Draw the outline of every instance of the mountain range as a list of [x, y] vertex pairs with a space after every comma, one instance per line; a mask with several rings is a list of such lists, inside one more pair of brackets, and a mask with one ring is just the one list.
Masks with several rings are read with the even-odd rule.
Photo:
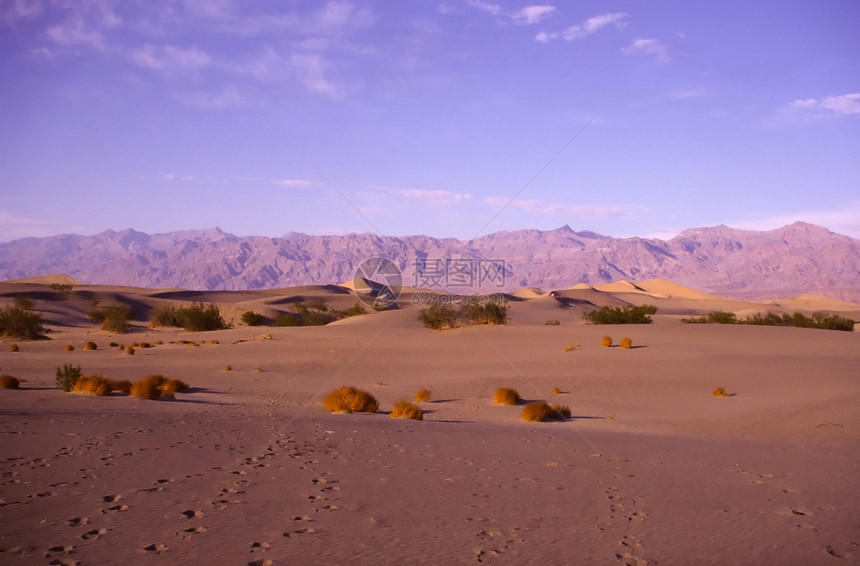
[[216, 228], [149, 235], [132, 229], [108, 231], [95, 235], [64, 235], [0, 242], [0, 281], [61, 273], [83, 283], [197, 290], [241, 290], [342, 283], [353, 280], [362, 261], [375, 257], [388, 258], [401, 270], [403, 285], [444, 287], [461, 294], [482, 293], [531, 287], [553, 290], [584, 283], [594, 285], [624, 280], [666, 279], [685, 286], [728, 297], [749, 298], [785, 297], [811, 292], [860, 303], [860, 241], [819, 226], [799, 222], [771, 231], [745, 231], [722, 226], [690, 229], [667, 241], [637, 237], [617, 238], [586, 231], [577, 232], [566, 226], [550, 231], [524, 230], [492, 233], [469, 242], [423, 236], [388, 237], [369, 233], [322, 236], [290, 233], [278, 238], [256, 236], [239, 237]]

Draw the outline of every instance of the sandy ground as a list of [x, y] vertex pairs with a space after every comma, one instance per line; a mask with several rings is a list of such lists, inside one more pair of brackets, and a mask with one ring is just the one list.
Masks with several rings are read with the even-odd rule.
[[[511, 297], [511, 324], [435, 332], [421, 327], [407, 289], [403, 309], [347, 319], [324, 327], [278, 328], [237, 326], [220, 332], [188, 333], [178, 329], [148, 329], [142, 321], [130, 335], [109, 335], [84, 319], [94, 298], [131, 304], [141, 312], [158, 300], [215, 301], [233, 315], [252, 308], [272, 314], [299, 296], [346, 309], [355, 298], [337, 287], [227, 294], [84, 287], [62, 300], [39, 285], [0, 283], [0, 296], [7, 304], [16, 292], [27, 291], [50, 324], [50, 341], [20, 342], [21, 352], [7, 352], [9, 340], [0, 344], [0, 372], [26, 379], [20, 390], [0, 390], [0, 563], [5, 564], [668, 564], [860, 564], [860, 412], [860, 334], [809, 329], [681, 324], [678, 317], [715, 310], [827, 309], [860, 320], [860, 306], [807, 297], [767, 305], [722, 300], [659, 282], [608, 289], [572, 288], [559, 293], [567, 305], [535, 289]], [[65, 363], [80, 365], [85, 373], [135, 381], [153, 372], [187, 381], [193, 388], [172, 400], [150, 401], [118, 394], [104, 397], [62, 392], [55, 387], [55, 368]], [[580, 318], [585, 304], [653, 303], [660, 309], [650, 326], [586, 326]], [[575, 418], [563, 422], [527, 423], [520, 419], [521, 407], [493, 406], [492, 395], [497, 387], [515, 387], [525, 399], [569, 404]], [[319, 402], [325, 393], [347, 383], [374, 393], [382, 406], [378, 414], [328, 414]], [[388, 418], [394, 402], [411, 398], [421, 386], [433, 391], [422, 422]], [[131, 356], [107, 343], [164, 342]], [[603, 335], [632, 338], [633, 349], [600, 347]], [[712, 397], [715, 387], [725, 387], [732, 397]], [[95, 340], [99, 350], [83, 351], [86, 340]], [[172, 343], [192, 339], [197, 346]]]

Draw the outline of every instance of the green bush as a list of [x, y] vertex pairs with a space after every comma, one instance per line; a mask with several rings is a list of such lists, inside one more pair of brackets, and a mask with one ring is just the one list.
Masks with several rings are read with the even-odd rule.
[[42, 323], [42, 319], [40, 315], [32, 311], [33, 302], [28, 299], [16, 297], [15, 304], [0, 308], [0, 335], [7, 337], [24, 340], [33, 340], [45, 338], [45, 330]]
[[433, 304], [419, 311], [419, 317], [424, 326], [433, 329], [438, 330], [446, 328], [452, 328], [456, 326], [458, 316], [456, 311], [449, 305]]
[[187, 331], [205, 331], [222, 330], [230, 327], [224, 320], [218, 307], [212, 303], [206, 306], [200, 303], [194, 303], [189, 307], [181, 307], [176, 310], [176, 317], [179, 324]]
[[690, 319], [681, 319], [682, 322], [700, 324], [706, 323], [719, 324], [737, 324], [810, 328], [847, 331], [853, 331], [855, 321], [833, 314], [829, 315], [815, 312], [811, 317], [798, 312], [779, 315], [769, 312], [765, 314], [757, 313], [740, 320], [736, 318], [735, 314], [718, 311], [712, 311], [706, 315]]
[[358, 316], [356, 315], [366, 314], [366, 310], [360, 303], [356, 302], [353, 306], [347, 309], [341, 310], [332, 310], [332, 312], [340, 316], [345, 317]]
[[293, 304], [294, 313], [283, 313], [274, 321], [273, 326], [321, 326], [337, 320], [337, 316], [328, 312], [327, 307], [321, 301], [315, 301], [306, 306], [301, 302], [297, 302]]
[[151, 327], [160, 327], [181, 326], [177, 317], [177, 310], [175, 306], [170, 304], [159, 304], [152, 309], [149, 322]]
[[680, 322], [691, 324], [737, 324], [738, 322], [735, 313], [720, 311], [712, 311], [705, 315], [694, 318], [682, 318]]
[[489, 302], [482, 304], [475, 302], [468, 301], [460, 306], [460, 320], [467, 324], [505, 324], [507, 315], [507, 306], [503, 304], [495, 302]]
[[68, 295], [71, 293], [73, 286], [70, 284], [50, 283], [50, 289], [63, 295]]
[[101, 323], [101, 329], [106, 331], [118, 333], [124, 333], [128, 332], [130, 328], [129, 321], [132, 317], [131, 309], [126, 305], [114, 305], [91, 311], [89, 317], [96, 322]]
[[66, 392], [72, 391], [77, 381], [81, 376], [81, 370], [80, 366], [73, 366], [70, 364], [64, 364], [64, 368], [57, 367], [56, 374], [56, 379], [57, 387]]
[[251, 311], [247, 311], [242, 314], [241, 318], [242, 322], [250, 326], [257, 326], [263, 323], [263, 316], [257, 312]]
[[652, 320], [649, 315], [657, 313], [657, 308], [652, 305], [642, 305], [640, 306], [618, 307], [604, 306], [584, 314], [583, 317], [589, 324], [650, 324]]

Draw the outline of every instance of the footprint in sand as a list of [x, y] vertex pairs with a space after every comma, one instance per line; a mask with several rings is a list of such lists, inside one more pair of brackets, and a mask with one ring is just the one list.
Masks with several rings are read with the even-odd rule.
[[110, 503], [118, 501], [121, 497], [120, 495], [107, 495], [102, 497], [102, 501], [106, 503]]
[[161, 554], [169, 550], [169, 546], [159, 543], [153, 543], [143, 548], [146, 553], [150, 553]]
[[311, 534], [316, 531], [312, 528], [305, 528], [287, 532], [283, 533], [283, 537], [293, 537], [298, 535], [307, 534]]
[[100, 529], [94, 529], [89, 531], [80, 537], [84, 540], [95, 540], [99, 538], [107, 532], [108, 529], [102, 528]]
[[67, 555], [74, 551], [75, 546], [71, 545], [57, 545], [49, 548], [46, 558], [52, 557], [52, 554], [60, 554]]
[[252, 561], [248, 563], [248, 566], [271, 566], [273, 565], [273, 561], [269, 559], [262, 559], [258, 560]]
[[88, 524], [89, 520], [87, 517], [78, 517], [68, 520], [69, 526], [74, 527], [80, 526]]
[[101, 512], [103, 514], [125, 511], [129, 509], [129, 505], [122, 504], [121, 505], [117, 505], [110, 507], [106, 509], [102, 509]]

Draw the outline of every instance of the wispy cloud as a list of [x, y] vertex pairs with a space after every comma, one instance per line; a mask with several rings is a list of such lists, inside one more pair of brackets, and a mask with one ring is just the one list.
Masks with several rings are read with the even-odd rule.
[[277, 179], [275, 180], [271, 180], [271, 184], [284, 187], [293, 188], [304, 188], [318, 185], [319, 183], [303, 179]]
[[529, 5], [510, 15], [516, 24], [530, 25], [538, 23], [543, 20], [555, 10], [555, 7], [551, 5]]
[[[581, 205], [574, 205], [559, 203], [548, 203], [538, 199], [527, 199], [525, 200], [515, 200], [508, 206], [517, 208], [527, 213], [545, 215], [564, 216], [580, 218], [609, 218], [632, 217], [636, 211], [635, 207], [619, 205], [609, 206]], [[510, 198], [501, 196], [491, 196], [483, 199], [485, 204], [495, 207], [507, 206]]]
[[606, 26], [613, 25], [617, 28], [624, 27], [628, 13], [604, 13], [590, 18], [579, 24], [570, 27], [563, 31], [561, 35], [565, 40], [570, 41], [587, 37], [589, 35], [596, 33]]
[[830, 96], [821, 98], [801, 99], [795, 100], [790, 104], [790, 108], [796, 112], [821, 116], [856, 114], [860, 114], [860, 93], [852, 93], [836, 96]]
[[468, 3], [469, 6], [485, 12], [492, 15], [496, 16], [500, 13], [502, 9], [500, 5], [488, 2], [481, 0], [469, 0]]
[[29, 19], [34, 18], [42, 14], [43, 10], [43, 6], [41, 0], [13, 0], [5, 3], [0, 9], [0, 24], [5, 25], [11, 25], [22, 19]]
[[825, 227], [834, 232], [860, 239], [860, 202], [856, 202], [839, 210], [827, 211], [789, 213], [747, 221], [731, 223], [734, 228], [752, 230], [773, 230], [800, 221]]
[[6, 210], [0, 210], [0, 241], [8, 241], [28, 237], [41, 237], [54, 234], [57, 231], [52, 227], [52, 223], [48, 220], [22, 216]]
[[163, 179], [169, 181], [177, 181], [175, 180], [184, 181], [196, 181], [197, 177], [193, 175], [179, 175], [172, 173], [167, 173], [162, 176]]
[[442, 190], [416, 189], [397, 189], [396, 192], [401, 195], [414, 199], [421, 200], [430, 204], [437, 205], [446, 205], [451, 203], [468, 201], [472, 199], [471, 193], [457, 193], [452, 191]]
[[133, 62], [142, 67], [158, 70], [190, 70], [195, 71], [212, 64], [212, 56], [196, 47], [183, 48], [170, 45], [158, 46], [147, 44], [142, 47], [129, 51], [129, 56]]
[[629, 46], [622, 48], [622, 52], [631, 55], [637, 55], [649, 57], [655, 60], [664, 62], [669, 60], [668, 50], [668, 46], [656, 39], [650, 38], [642, 38], [634, 40]]

